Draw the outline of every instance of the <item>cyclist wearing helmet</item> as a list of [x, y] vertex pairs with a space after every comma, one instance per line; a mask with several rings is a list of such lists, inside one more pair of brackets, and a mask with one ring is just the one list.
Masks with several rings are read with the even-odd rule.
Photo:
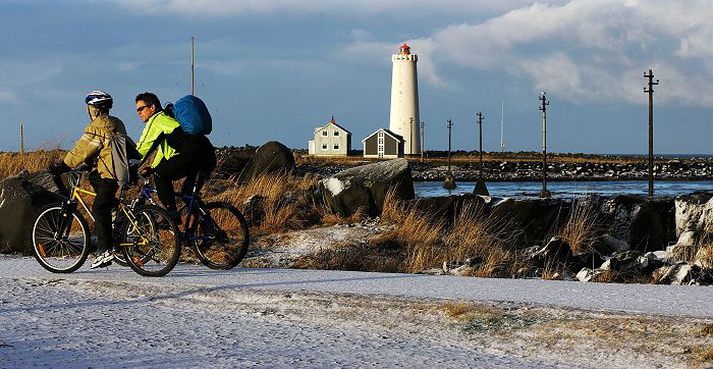
[[96, 194], [92, 209], [95, 220], [95, 224], [97, 239], [97, 256], [90, 268], [104, 267], [110, 265], [113, 259], [112, 246], [111, 211], [116, 200], [115, 196], [119, 185], [113, 175], [113, 164], [111, 150], [109, 143], [116, 132], [126, 134], [125, 126], [121, 120], [108, 114], [113, 104], [113, 99], [109, 94], [100, 90], [96, 90], [89, 93], [85, 99], [88, 114], [91, 121], [85, 129], [83, 134], [73, 147], [66, 155], [62, 161], [50, 165], [49, 171], [54, 174], [59, 174], [84, 163], [93, 168], [88, 178]]
[[147, 92], [139, 94], [136, 98], [136, 110], [139, 117], [145, 124], [136, 148], [144, 161], [156, 149], [156, 154], [150, 168], [141, 169], [144, 175], [151, 172], [155, 173], [154, 180], [158, 197], [176, 223], [180, 225], [180, 216], [177, 211], [173, 181], [186, 177], [181, 190], [181, 194], [190, 194], [195, 186], [199, 190], [207, 178], [215, 168], [216, 164], [215, 150], [208, 138], [203, 135], [191, 135], [184, 132], [181, 128], [179, 123], [162, 108], [159, 98], [154, 93]]

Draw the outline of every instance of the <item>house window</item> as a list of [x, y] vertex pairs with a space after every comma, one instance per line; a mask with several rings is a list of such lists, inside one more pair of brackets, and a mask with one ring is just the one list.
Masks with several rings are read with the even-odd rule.
[[339, 131], [334, 131], [334, 136], [339, 136]]
[[327, 150], [328, 148], [327, 144], [325, 143], [323, 144], [322, 145], [322, 150]]
[[339, 150], [339, 144], [334, 144], [333, 148], [335, 149], [333, 150]]
[[328, 134], [329, 133], [325, 130], [323, 131], [322, 132], [322, 136], [327, 136]]

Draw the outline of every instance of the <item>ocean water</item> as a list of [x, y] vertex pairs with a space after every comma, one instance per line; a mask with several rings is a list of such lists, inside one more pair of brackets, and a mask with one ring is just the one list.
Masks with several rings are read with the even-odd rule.
[[[569, 181], [567, 182], [548, 182], [547, 187], [553, 197], [575, 197], [594, 194], [609, 196], [625, 194], [640, 195], [648, 195], [648, 182], [644, 181]], [[491, 196], [504, 197], [537, 197], [542, 187], [542, 182], [485, 182]], [[673, 196], [707, 190], [713, 191], [713, 181], [660, 181], [654, 183], [654, 196]], [[472, 193], [476, 182], [457, 182], [458, 188], [448, 191], [442, 187], [443, 181], [425, 181], [423, 182], [414, 182], [416, 197], [427, 197], [444, 196], [452, 194]]]

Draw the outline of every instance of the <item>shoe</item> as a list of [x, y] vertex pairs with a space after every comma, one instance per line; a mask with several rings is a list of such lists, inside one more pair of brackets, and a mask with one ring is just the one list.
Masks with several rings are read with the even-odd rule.
[[92, 264], [91, 263], [90, 269], [94, 269], [99, 268], [106, 267], [112, 264], [112, 262], [114, 259], [114, 254], [110, 251], [105, 251], [105, 252], [97, 256]]

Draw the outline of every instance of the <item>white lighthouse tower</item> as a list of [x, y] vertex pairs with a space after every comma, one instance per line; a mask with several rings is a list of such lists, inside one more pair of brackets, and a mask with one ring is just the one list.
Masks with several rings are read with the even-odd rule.
[[392, 64], [393, 62], [391, 97], [390, 120], [390, 130], [404, 138], [404, 155], [418, 155], [421, 153], [420, 134], [419, 97], [418, 93], [417, 72], [417, 65], [418, 56], [410, 53], [410, 47], [404, 43], [400, 48], [399, 53], [392, 55]]

